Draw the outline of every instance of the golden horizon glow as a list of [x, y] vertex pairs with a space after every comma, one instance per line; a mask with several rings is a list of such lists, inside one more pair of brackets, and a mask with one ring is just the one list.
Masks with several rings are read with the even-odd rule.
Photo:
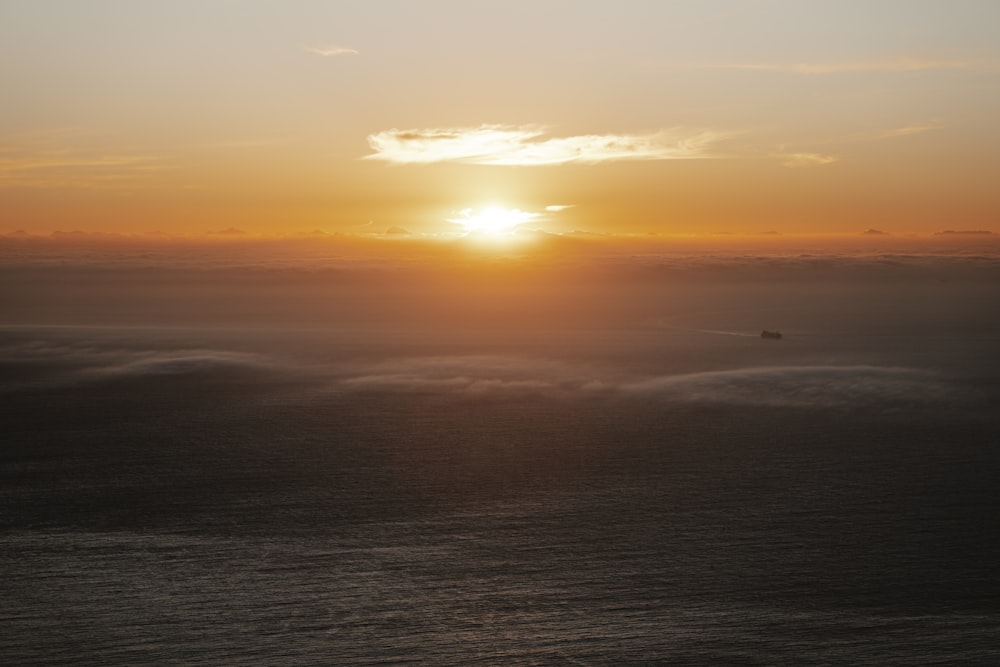
[[[877, 13], [858, 3], [735, 0], [595, 3], [507, 0], [502, 11], [450, 0], [392, 5], [302, 0], [290, 8], [270, 0], [244, 0], [235, 14], [225, 3], [46, 0], [0, 3], [0, 83], [6, 95], [0, 126], [0, 234], [80, 230], [99, 233], [197, 234], [233, 228], [262, 237], [320, 230], [335, 234], [381, 233], [392, 228], [418, 236], [448, 235], [471, 227], [524, 229], [524, 220], [494, 213], [473, 221], [450, 211], [491, 199], [507, 210], [538, 211], [546, 232], [639, 235], [858, 234], [873, 228], [896, 236], [953, 230], [1000, 230], [1000, 192], [989, 175], [1000, 172], [1000, 156], [992, 139], [1000, 135], [999, 43], [1000, 3], [966, 0], [944, 3], [880, 0]], [[572, 204], [573, 212], [550, 217], [546, 204]]]
[[491, 205], [478, 210], [470, 208], [462, 209], [458, 218], [449, 218], [447, 222], [460, 225], [465, 235], [478, 235], [490, 237], [510, 236], [520, 226], [538, 219], [541, 214], [526, 212], [516, 209], [507, 209], [495, 205]]

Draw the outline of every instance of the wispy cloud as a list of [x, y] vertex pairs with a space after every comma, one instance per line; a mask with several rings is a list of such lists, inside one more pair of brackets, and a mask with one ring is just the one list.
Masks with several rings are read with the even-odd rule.
[[93, 144], [93, 138], [83, 132], [67, 128], [13, 134], [0, 140], [0, 188], [101, 188], [109, 189], [133, 187], [157, 172], [170, 168], [162, 156], [133, 152], [126, 149], [114, 152], [99, 151], [80, 147]]
[[880, 134], [880, 138], [890, 138], [906, 136], [927, 132], [935, 129], [939, 129], [943, 125], [936, 123], [913, 123], [906, 126], [885, 131]]
[[193, 381], [202, 381], [254, 374], [259, 376], [288, 374], [293, 368], [263, 355], [214, 349], [207, 347], [151, 349], [147, 345], [156, 344], [146, 333], [120, 337], [114, 340], [105, 339], [96, 331], [90, 331], [96, 336], [85, 341], [54, 337], [48, 340], [43, 335], [29, 342], [13, 342], [0, 346], [0, 363], [15, 359], [24, 362], [26, 373], [20, 382], [0, 382], [0, 391], [22, 389], [25, 385], [39, 387], [115, 382], [162, 377], [187, 378]]
[[666, 129], [647, 134], [622, 134], [582, 135], [544, 139], [545, 129], [534, 126], [483, 125], [471, 128], [420, 129], [403, 130], [392, 129], [369, 135], [368, 140], [373, 152], [364, 158], [402, 164], [425, 164], [441, 162], [459, 162], [484, 165], [519, 166], [559, 165], [573, 162], [591, 164], [611, 161], [689, 159], [714, 157], [708, 150], [710, 145], [725, 137], [724, 133], [707, 130]]
[[865, 407], [891, 409], [906, 405], [942, 405], [976, 398], [943, 378], [928, 372], [907, 368], [868, 366], [788, 366], [745, 368], [644, 377], [621, 375], [608, 368], [575, 366], [558, 360], [481, 356], [457, 356], [395, 360], [373, 365], [338, 379], [337, 387], [342, 390], [432, 393], [499, 394], [536, 394], [598, 398], [654, 397], [669, 402], [724, 404], [762, 406]]
[[837, 162], [839, 158], [833, 155], [817, 153], [779, 153], [774, 156], [780, 160], [783, 166], [791, 168], [807, 168], [824, 166]]
[[681, 67], [699, 69], [723, 69], [780, 72], [803, 74], [821, 74], [883, 72], [909, 72], [935, 70], [969, 70], [996, 69], [998, 64], [980, 60], [936, 60], [904, 57], [893, 59], [866, 61], [840, 62], [769, 63], [726, 63], [689, 65]]
[[927, 372], [908, 368], [865, 366], [785, 366], [736, 369], [657, 377], [623, 385], [622, 390], [629, 393], [657, 395], [665, 399], [699, 402], [751, 405], [838, 407], [861, 407], [868, 406], [889, 409], [903, 405], [928, 405], [959, 401], [963, 398], [961, 391], [946, 379]]
[[450, 356], [397, 359], [358, 368], [356, 374], [347, 375], [339, 380], [339, 386], [344, 389], [416, 392], [439, 391], [467, 393], [530, 392], [572, 392], [591, 389], [593, 385], [591, 370], [555, 360], [505, 356], [478, 355]]
[[211, 149], [234, 150], [240, 150], [264, 148], [278, 146], [287, 143], [287, 140], [274, 138], [247, 138], [216, 142], [200, 145], [203, 147]]
[[[667, 405], [697, 405], [811, 408], [905, 414], [918, 410], [967, 410], [976, 415], [988, 409], [988, 397], [977, 387], [931, 371], [905, 367], [858, 365], [788, 365], [732, 368], [689, 372], [646, 372], [641, 364], [611, 363], [569, 355], [484, 354], [402, 357], [376, 345], [361, 357], [323, 353], [324, 361], [276, 352], [272, 344], [267, 352], [235, 351], [213, 332], [200, 341], [192, 329], [182, 337], [156, 328], [46, 327], [6, 327], [0, 327], [0, 363], [17, 370], [0, 379], [0, 395], [65, 387], [128, 387], [128, 391], [163, 391], [163, 382], [169, 382], [173, 391], [217, 391], [221, 383], [238, 390], [219, 394], [244, 401], [255, 391], [272, 392], [281, 401], [320, 401], [326, 406], [329, 394], [364, 393], [417, 394], [490, 400], [553, 398], [575, 402], [585, 411], [624, 401], [655, 401]], [[602, 340], [602, 346], [629, 345], [629, 336]], [[246, 348], [250, 340], [240, 337], [237, 347]]]
[[303, 50], [309, 53], [326, 57], [331, 57], [347, 55], [358, 55], [360, 52], [352, 48], [333, 45], [327, 45], [325, 46], [303, 46]]
[[0, 188], [21, 187], [35, 188], [100, 187], [113, 188], [132, 184], [151, 173], [166, 168], [158, 158], [153, 156], [109, 155], [86, 155], [65, 151], [48, 151], [30, 154], [24, 154], [0, 148]]

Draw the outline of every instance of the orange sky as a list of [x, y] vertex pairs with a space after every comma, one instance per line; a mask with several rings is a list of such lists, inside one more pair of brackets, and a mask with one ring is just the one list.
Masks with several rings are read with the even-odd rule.
[[580, 230], [609, 234], [857, 234], [870, 227], [898, 235], [954, 229], [999, 230], [1000, 194], [994, 183], [1000, 168], [1000, 4], [985, 2], [735, 0], [655, 2], [482, 1], [364, 2], [182, 0], [167, 2], [38, 0], [0, 2], [0, 81], [6, 97], [0, 120], [0, 233], [83, 229], [119, 233], [200, 234], [234, 227], [255, 234], [291, 234], [313, 230], [345, 234], [381, 233], [394, 225], [422, 235], [462, 231], [448, 219], [490, 205], [532, 214], [525, 226], [556, 233]]

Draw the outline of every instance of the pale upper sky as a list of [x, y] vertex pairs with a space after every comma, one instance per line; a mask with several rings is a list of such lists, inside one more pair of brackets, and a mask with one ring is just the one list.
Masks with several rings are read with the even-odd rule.
[[459, 212], [491, 205], [521, 211], [542, 229], [629, 233], [856, 233], [871, 227], [897, 234], [954, 229], [1000, 229], [1000, 3], [993, 0], [529, 0], [338, 0], [0, 0], [0, 232], [70, 230], [193, 233], [233, 227], [269, 235], [318, 230], [363, 233], [398, 226], [423, 233], [447, 230]]

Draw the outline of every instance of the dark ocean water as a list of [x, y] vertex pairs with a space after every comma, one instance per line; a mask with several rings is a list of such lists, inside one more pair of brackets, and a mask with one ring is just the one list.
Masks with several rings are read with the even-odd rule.
[[1000, 664], [1000, 367], [996, 327], [932, 327], [914, 332], [906, 321], [832, 331], [805, 327], [770, 342], [717, 317], [689, 327], [664, 323], [624, 330], [522, 331], [254, 330], [7, 326], [2, 332], [2, 433], [0, 658], [4, 664], [627, 665]]

